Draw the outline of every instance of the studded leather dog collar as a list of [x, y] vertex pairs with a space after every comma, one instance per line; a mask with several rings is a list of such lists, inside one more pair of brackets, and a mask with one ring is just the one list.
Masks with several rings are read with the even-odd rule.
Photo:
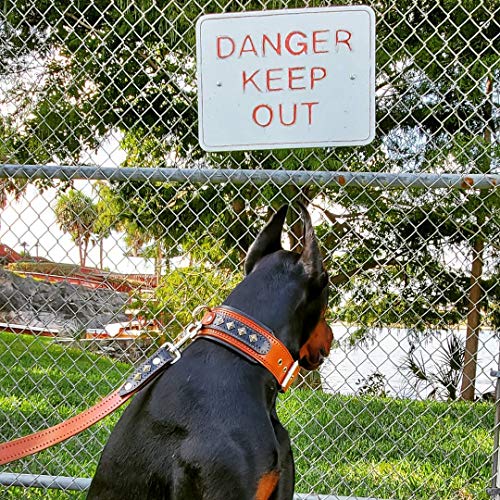
[[262, 365], [270, 371], [277, 380], [283, 393], [291, 386], [298, 373], [299, 369], [298, 361], [294, 361], [290, 353], [283, 343], [274, 336], [272, 331], [259, 322], [248, 317], [236, 309], [228, 306], [221, 306], [206, 312], [201, 322], [201, 328], [198, 332], [197, 336], [211, 339], [228, 346], [253, 361]]

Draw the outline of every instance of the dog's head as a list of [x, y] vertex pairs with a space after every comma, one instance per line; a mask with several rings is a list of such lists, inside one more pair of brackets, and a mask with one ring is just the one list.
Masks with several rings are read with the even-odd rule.
[[274, 305], [277, 314], [282, 317], [283, 330], [288, 331], [289, 337], [296, 339], [300, 366], [310, 370], [316, 369], [329, 354], [334, 335], [325, 318], [328, 301], [328, 278], [309, 214], [306, 208], [301, 204], [303, 224], [303, 249], [301, 254], [283, 250], [281, 243], [281, 235], [288, 207], [284, 206], [274, 215], [260, 233], [250, 248], [245, 263], [245, 274], [261, 274], [268, 289], [261, 292], [279, 294], [279, 306]]

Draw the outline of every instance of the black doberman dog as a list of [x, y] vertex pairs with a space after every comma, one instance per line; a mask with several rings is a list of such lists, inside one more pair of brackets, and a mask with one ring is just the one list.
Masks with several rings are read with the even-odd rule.
[[[275, 407], [279, 386], [274, 376], [260, 364], [253, 363], [231, 349], [205, 338], [199, 338], [185, 349], [180, 360], [137, 394], [117, 424], [105, 448], [88, 494], [88, 499], [134, 499], [237, 500], [292, 499], [294, 490], [294, 465], [288, 433], [278, 420]], [[281, 249], [281, 234], [287, 210], [285, 205], [269, 221], [248, 251], [245, 266], [246, 277], [231, 293], [224, 303], [267, 326], [286, 347], [295, 360], [305, 369], [316, 369], [329, 353], [333, 335], [324, 318], [328, 296], [328, 279], [307, 208], [303, 207], [303, 249], [301, 254]]]

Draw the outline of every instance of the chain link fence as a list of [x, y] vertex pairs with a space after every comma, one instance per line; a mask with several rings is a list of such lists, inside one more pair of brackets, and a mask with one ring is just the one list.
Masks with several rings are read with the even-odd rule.
[[[149, 0], [75, 1], [4, 1], [1, 9], [0, 34], [0, 381], [0, 441], [6, 441], [54, 424], [85, 408], [120, 385], [135, 363], [186, 326], [196, 305], [218, 305], [242, 277], [241, 264], [249, 246], [271, 212], [284, 203], [306, 202], [313, 217], [331, 279], [330, 320], [336, 338], [331, 355], [318, 375], [304, 374], [298, 387], [279, 400], [279, 412], [292, 437], [296, 466], [296, 492], [391, 499], [488, 499], [487, 488], [498, 485], [492, 477], [495, 420], [494, 380], [489, 371], [498, 369], [500, 310], [500, 210], [498, 157], [500, 9], [498, 0], [419, 1], [411, 0], [367, 2], [376, 12], [376, 138], [369, 146], [207, 153], [198, 146], [196, 79], [195, 24], [202, 13], [328, 6], [327, 2], [198, 0], [153, 2]], [[62, 498], [85, 495], [76, 491], [91, 477], [117, 414], [61, 445], [10, 465], [0, 472], [4, 484], [36, 483], [41, 489], [24, 490], [13, 486], [0, 490], [3, 498]], [[300, 211], [289, 211], [285, 246], [300, 250]]]

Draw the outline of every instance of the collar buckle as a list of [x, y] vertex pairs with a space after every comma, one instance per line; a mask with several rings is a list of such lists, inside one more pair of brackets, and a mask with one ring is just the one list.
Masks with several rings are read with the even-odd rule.
[[291, 366], [288, 372], [281, 385], [281, 392], [285, 392], [289, 389], [293, 382], [296, 378], [300, 369], [299, 363], [297, 359]]

